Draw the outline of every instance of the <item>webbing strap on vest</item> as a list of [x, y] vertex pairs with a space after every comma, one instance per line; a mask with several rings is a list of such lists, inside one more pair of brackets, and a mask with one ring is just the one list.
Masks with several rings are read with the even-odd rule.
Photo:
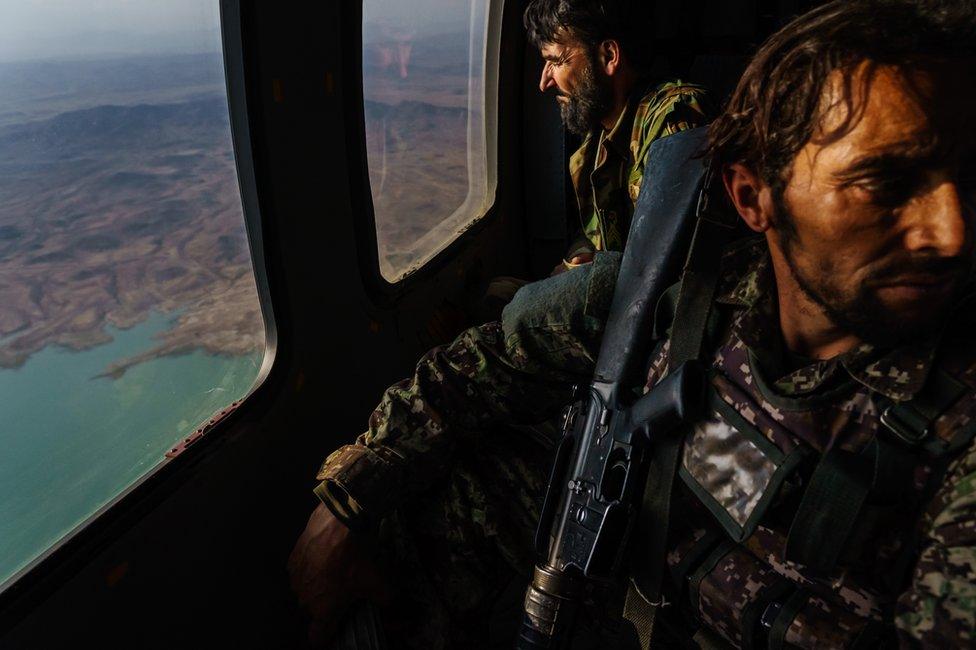
[[[892, 402], [883, 407], [881, 423], [898, 438], [910, 447], [916, 447], [926, 442], [930, 435], [932, 424], [968, 391], [965, 385], [944, 371], [936, 368], [929, 377], [922, 391], [911, 401], [898, 403]], [[894, 566], [886, 577], [888, 586], [893, 588], [904, 583], [915, 561], [915, 554], [919, 544], [921, 529], [915, 527], [903, 537], [902, 550]], [[957, 449], [968, 443], [971, 437], [964, 437], [943, 450], [946, 455], [935, 463], [927, 485], [918, 499], [919, 504], [926, 503], [935, 495], [951, 464], [953, 445]]]
[[944, 371], [936, 369], [928, 378], [922, 390], [911, 401], [897, 402], [883, 399], [881, 419], [882, 424], [904, 442], [910, 445], [916, 445], [924, 442], [931, 432], [931, 425], [960, 397], [966, 392], [966, 386]]
[[[673, 434], [656, 440], [652, 449], [651, 462], [634, 535], [633, 579], [627, 597], [626, 615], [636, 628], [643, 649], [649, 648], [653, 618], [652, 605], [664, 605], [661, 597], [666, 558], [672, 492], [681, 454], [683, 436], [680, 429]], [[709, 189], [712, 171], [708, 170], [704, 186], [706, 190], [701, 193], [697, 210], [697, 222], [687, 260], [682, 275], [677, 304], [669, 341], [668, 368], [673, 371], [685, 362], [700, 359], [715, 290], [720, 276], [721, 251], [729, 241], [735, 225], [721, 219], [723, 215], [709, 209]]]
[[881, 422], [894, 436], [879, 435], [859, 455], [835, 447], [825, 454], [815, 469], [790, 527], [785, 554], [786, 559], [804, 565], [813, 571], [825, 574], [835, 569], [845, 546], [858, 522], [858, 516], [869, 495], [877, 490], [889, 490], [898, 485], [911, 483], [915, 465], [911, 460], [916, 453], [914, 449], [929, 437], [932, 423], [966, 391], [964, 386], [946, 373], [936, 370], [913, 400], [897, 403], [879, 398], [882, 404]]
[[[683, 362], [702, 358], [702, 349], [715, 290], [719, 280], [722, 250], [729, 241], [735, 224], [721, 220], [721, 213], [709, 209], [707, 192], [702, 192], [698, 211], [698, 221], [693, 237], [688, 257], [682, 276], [669, 344], [668, 367], [672, 369], [678, 368]], [[707, 188], [710, 184], [713, 170], [708, 170], [705, 184]]]
[[871, 445], [873, 453], [857, 454], [836, 447], [825, 454], [815, 469], [795, 515], [787, 539], [785, 558], [802, 564], [814, 572], [825, 574], [834, 568], [874, 482], [878, 454], [876, 445]]
[[784, 603], [770, 630], [768, 640], [768, 649], [777, 650], [787, 647], [786, 636], [793, 621], [809, 600], [810, 592], [802, 588], [798, 588]]

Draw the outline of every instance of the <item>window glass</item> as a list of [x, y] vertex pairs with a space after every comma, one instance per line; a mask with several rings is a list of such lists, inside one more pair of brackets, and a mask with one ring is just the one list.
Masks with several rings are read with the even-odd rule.
[[494, 102], [495, 90], [484, 73], [494, 44], [489, 43], [489, 30], [491, 6], [489, 0], [364, 0], [364, 90], [368, 162], [381, 274], [392, 283], [408, 275], [453, 241], [466, 227], [485, 214], [495, 199], [494, 154], [494, 111], [485, 109]]
[[232, 145], [223, 70], [217, 3], [194, 0], [104, 0], [88, 3], [0, 0], [0, 305], [0, 531], [0, 583], [8, 579], [159, 464], [179, 440], [193, 433], [202, 422], [250, 392], [265, 353], [265, 332], [246, 236]]

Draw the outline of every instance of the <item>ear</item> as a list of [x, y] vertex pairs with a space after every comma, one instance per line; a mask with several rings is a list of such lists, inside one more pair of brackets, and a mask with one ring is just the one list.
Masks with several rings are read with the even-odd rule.
[[774, 208], [770, 189], [754, 170], [741, 163], [735, 163], [724, 167], [722, 174], [723, 182], [728, 195], [740, 216], [749, 228], [756, 232], [765, 232], [774, 225], [773, 218]]
[[619, 42], [615, 40], [609, 39], [602, 41], [598, 47], [598, 61], [604, 71], [608, 76], [612, 76], [620, 70], [622, 63], [622, 53]]

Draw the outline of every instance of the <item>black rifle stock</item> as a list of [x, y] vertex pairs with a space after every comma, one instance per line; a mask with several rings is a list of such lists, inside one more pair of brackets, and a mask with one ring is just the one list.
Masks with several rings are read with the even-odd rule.
[[556, 453], [535, 542], [538, 562], [526, 595], [523, 622], [516, 645], [519, 650], [566, 647], [575, 610], [588, 581], [612, 584], [622, 574], [623, 554], [640, 505], [652, 440], [676, 428], [703, 400], [704, 375], [696, 361], [686, 362], [642, 397], [634, 399], [635, 389], [643, 386], [645, 365], [656, 342], [652, 337], [655, 306], [664, 291], [678, 279], [697, 219], [707, 205], [708, 175], [704, 162], [697, 156], [704, 146], [704, 127], [655, 141], [648, 154], [643, 183], [635, 211], [592, 383], [585, 392], [580, 390], [564, 414], [563, 437]]

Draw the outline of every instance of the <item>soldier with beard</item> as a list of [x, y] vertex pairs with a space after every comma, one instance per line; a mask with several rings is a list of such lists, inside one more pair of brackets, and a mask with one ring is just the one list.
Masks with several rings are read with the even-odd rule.
[[[787, 26], [760, 49], [710, 133], [712, 157], [738, 214], [761, 238], [733, 247], [723, 258], [703, 357], [710, 366], [706, 412], [682, 435], [673, 474], [655, 480], [676, 482], [666, 543], [667, 579], [655, 639], [666, 647], [693, 642], [710, 647], [969, 647], [976, 627], [976, 356], [973, 263], [976, 210], [976, 137], [969, 123], [976, 107], [976, 5], [972, 1], [866, 0], [830, 3]], [[670, 358], [670, 340], [654, 356], [647, 386], [655, 385], [679, 360]], [[687, 322], [672, 323], [672, 340], [683, 338]]]
[[530, 40], [539, 48], [545, 63], [540, 82], [541, 91], [555, 89], [563, 122], [570, 132], [585, 137], [581, 146], [570, 159], [570, 171], [582, 222], [561, 270], [590, 261], [595, 251], [622, 250], [641, 183], [647, 151], [654, 140], [706, 123], [707, 105], [703, 88], [678, 81], [651, 82], [644, 72], [649, 63], [651, 42], [645, 37], [653, 3], [636, 1], [576, 0], [533, 0], [523, 16]]
[[[564, 259], [553, 270], [553, 275], [590, 262], [597, 251], [622, 251], [641, 184], [647, 152], [654, 140], [706, 124], [713, 111], [703, 88], [677, 80], [652, 80], [647, 73], [652, 55], [644, 26], [650, 24], [653, 3], [640, 0], [532, 0], [525, 11], [524, 22], [530, 41], [538, 48], [545, 62], [540, 81], [541, 92], [555, 92], [563, 123], [569, 132], [584, 138], [580, 147], [570, 158], [569, 169], [580, 217]], [[493, 279], [486, 293], [484, 320], [497, 320], [502, 308], [527, 280], [508, 277]]]
[[[708, 411], [683, 434], [674, 474], [657, 480], [675, 482], [665, 558], [664, 604], [653, 632], [661, 648], [693, 643], [709, 647], [875, 647], [883, 643], [945, 648], [972, 645], [976, 623], [976, 370], [972, 268], [976, 211], [976, 135], [970, 120], [976, 109], [976, 8], [971, 0], [846, 0], [827, 4], [784, 28], [761, 48], [711, 132], [711, 154], [737, 213], [761, 237], [733, 247], [723, 257], [703, 357], [710, 367]], [[545, 455], [534, 456], [525, 439], [505, 434], [499, 425], [541, 422], [569, 402], [572, 384], [590, 380], [612, 293], [617, 256], [597, 253], [593, 263], [522, 290], [499, 322], [472, 329], [421, 359], [415, 375], [388, 390], [358, 442], [335, 451], [324, 463], [317, 492], [323, 501], [293, 554], [293, 579], [310, 607], [329, 619], [339, 602], [323, 584], [346, 587], [345, 595], [373, 593], [364, 539], [375, 539], [379, 523], [409, 514], [408, 535], [395, 539], [410, 574], [423, 576], [404, 611], [439, 622], [438, 634], [402, 627], [407, 644], [419, 647], [480, 647], [487, 643], [485, 602], [496, 597], [507, 575], [528, 573]], [[649, 387], [669, 372], [669, 342], [650, 359]], [[432, 488], [449, 499], [428, 500]]]
[[[417, 402], [424, 388], [445, 381], [437, 390], [452, 391], [455, 370], [473, 373], [464, 392], [475, 389], [487, 401], [495, 398], [498, 415], [510, 410], [505, 385], [512, 370], [500, 321], [469, 330], [449, 348], [433, 350], [417, 363], [422, 380], [407, 380], [389, 388], [371, 420], [368, 445], [348, 445], [330, 456], [322, 466], [316, 493], [324, 504], [314, 512], [289, 561], [293, 585], [313, 619], [310, 635], [320, 642], [331, 635], [346, 604], [365, 595], [382, 602], [388, 586], [410, 595], [411, 604], [383, 611], [384, 622], [415, 648], [476, 647], [488, 642], [487, 615], [506, 587], [516, 607], [532, 563], [532, 536], [549, 461], [549, 441], [524, 433], [501, 429], [491, 436], [468, 436], [480, 426], [474, 421], [441, 431], [438, 416]], [[569, 162], [582, 220], [577, 239], [549, 282], [538, 283], [536, 293], [553, 299], [534, 307], [554, 324], [584, 319], [594, 324], [585, 334], [595, 341], [612, 292], [611, 258], [597, 259], [602, 283], [595, 283], [592, 300], [565, 289], [579, 286], [582, 276], [563, 272], [594, 261], [595, 254], [622, 250], [642, 180], [647, 152], [654, 140], [705, 124], [707, 104], [703, 88], [678, 81], [653, 82], [645, 72], [651, 56], [645, 32], [651, 4], [640, 0], [532, 0], [525, 11], [525, 28], [545, 60], [539, 90], [556, 92], [564, 125], [585, 140]], [[570, 351], [563, 379], [585, 380], [592, 358]], [[504, 305], [525, 281], [507, 278], [489, 287], [489, 296]], [[533, 414], [521, 405], [503, 421], [551, 425], [553, 413]], [[545, 392], [545, 403], [562, 403], [569, 397], [564, 382]], [[518, 620], [513, 617], [495, 636], [508, 640]], [[381, 441], [395, 438], [411, 448], [384, 447]], [[409, 472], [388, 472], [409, 458]], [[438, 367], [445, 362], [452, 368], [446, 374]], [[373, 568], [377, 555], [383, 570]], [[367, 552], [378, 540], [379, 550]]]

